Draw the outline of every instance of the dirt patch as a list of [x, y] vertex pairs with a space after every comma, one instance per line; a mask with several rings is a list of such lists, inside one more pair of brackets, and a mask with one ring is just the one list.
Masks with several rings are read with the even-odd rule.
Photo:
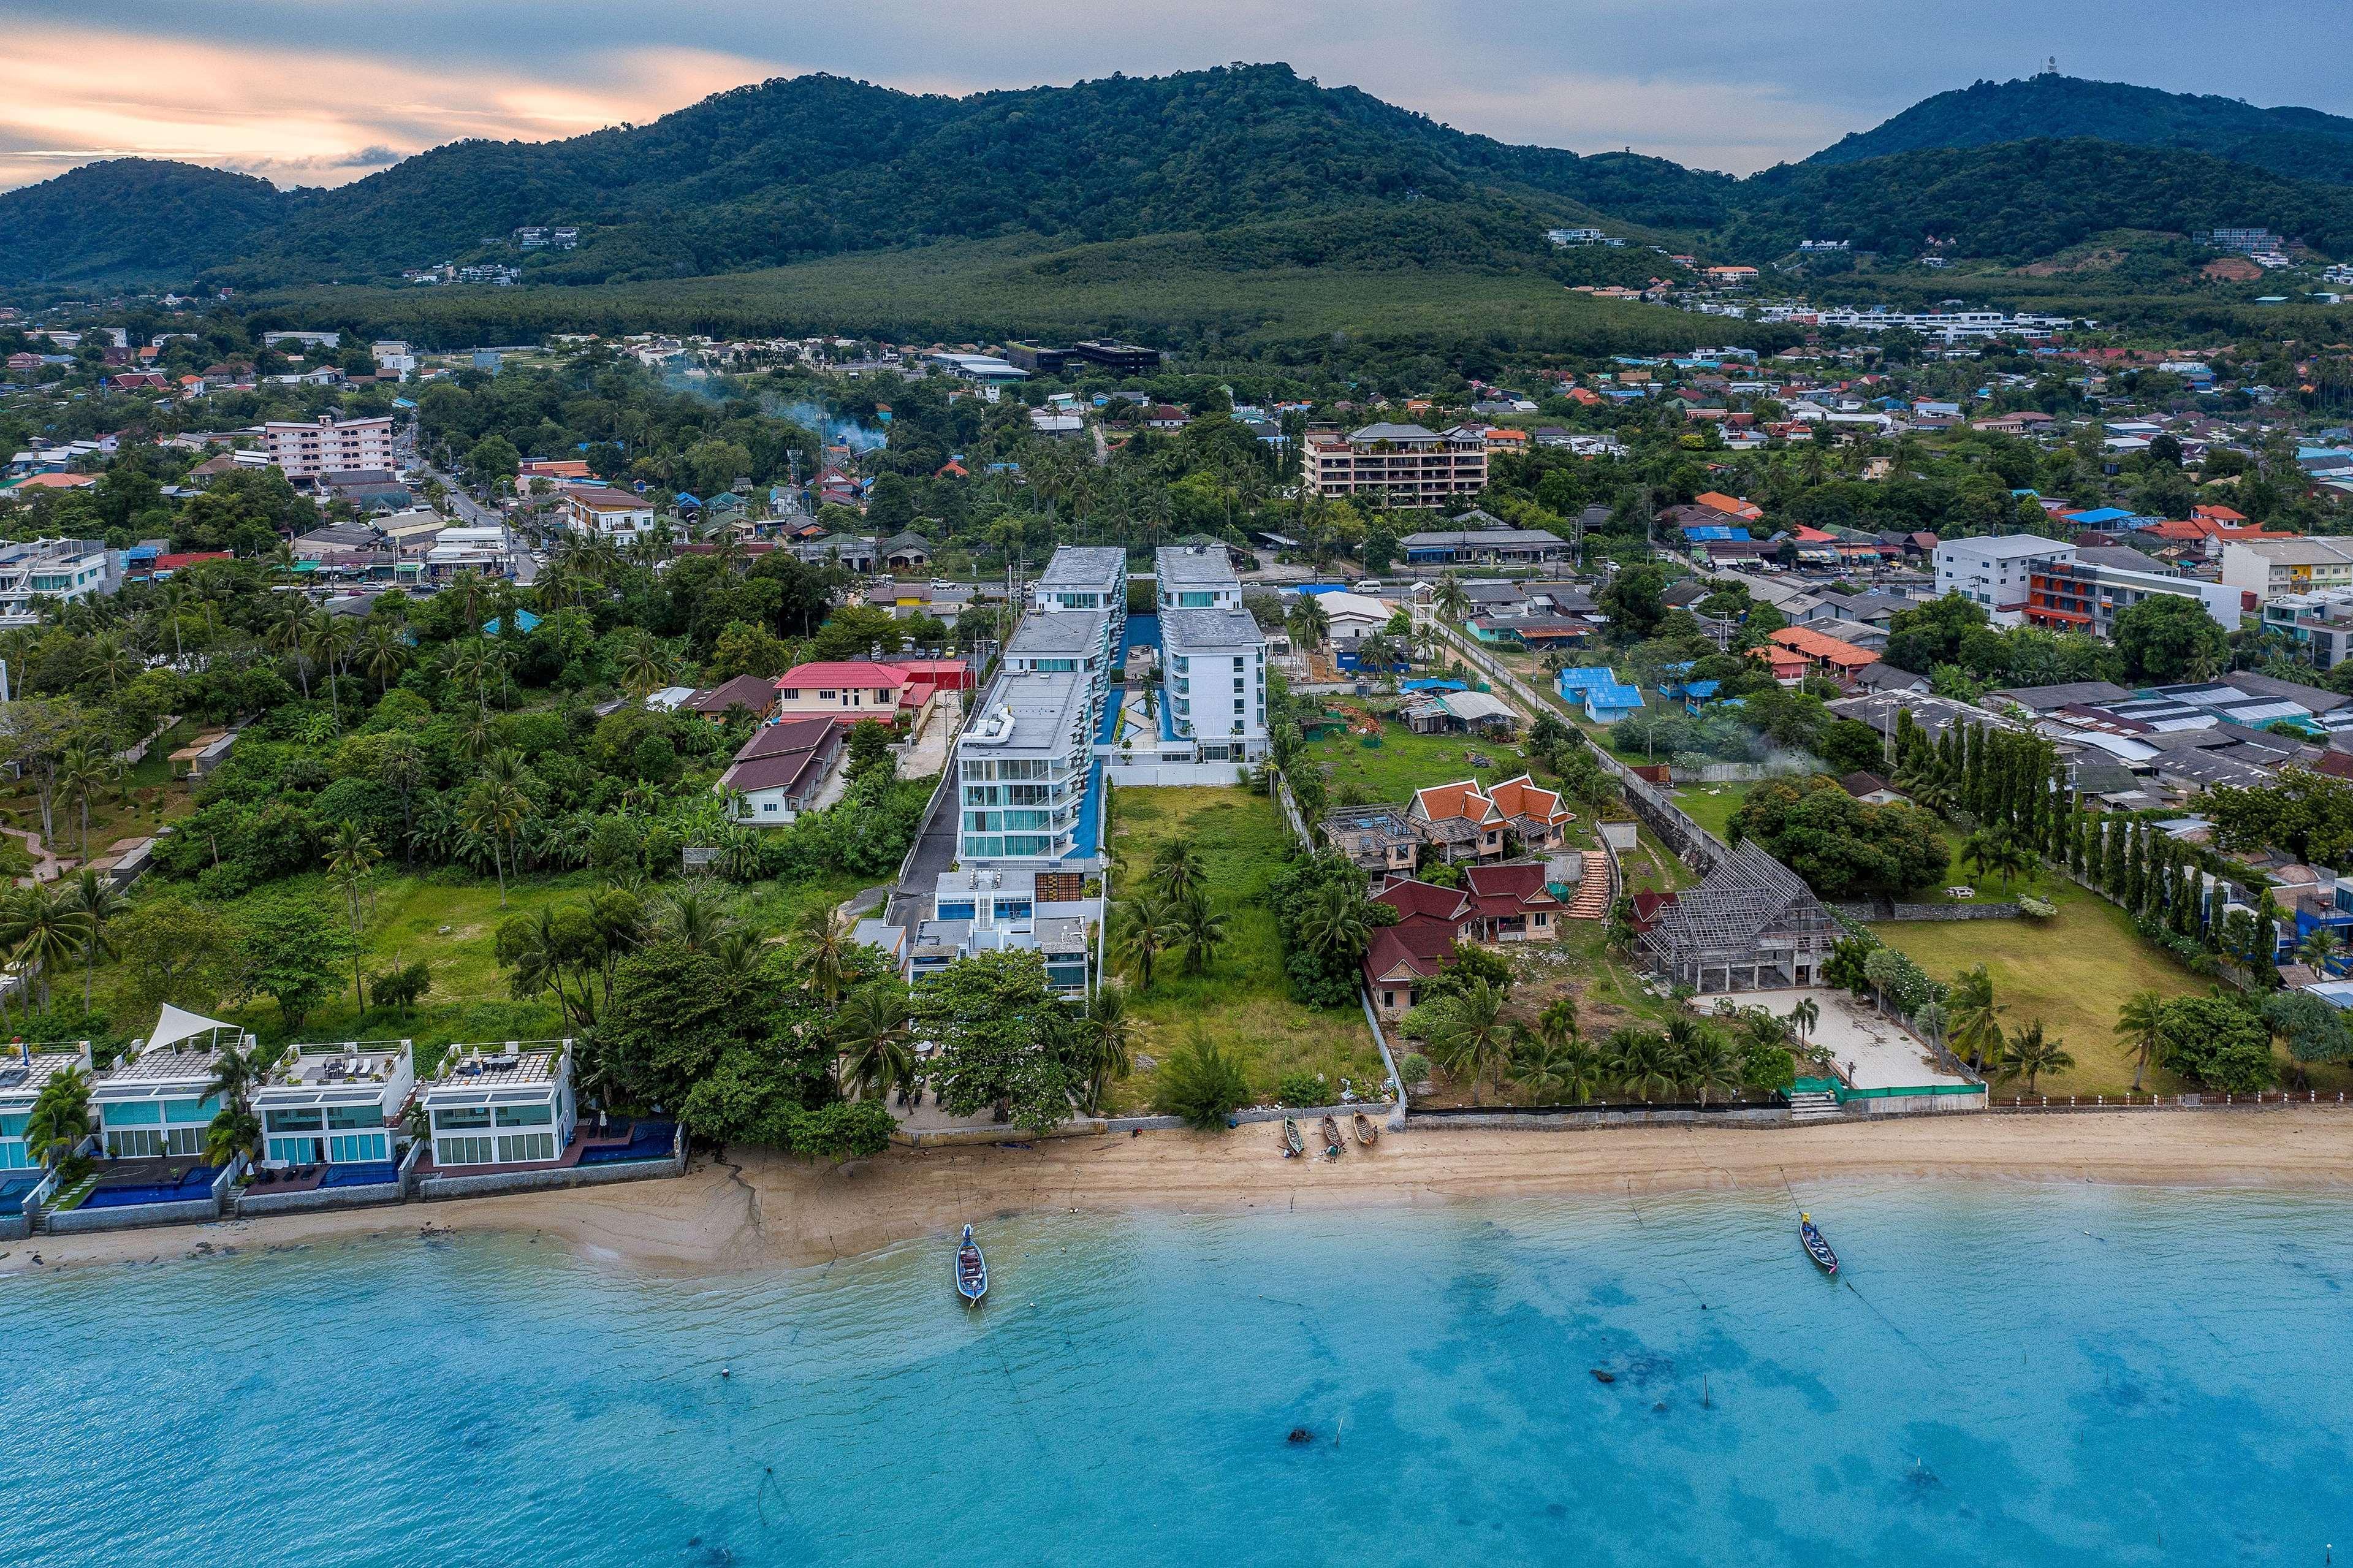
[[2263, 268], [2252, 260], [2238, 257], [2226, 257], [2207, 263], [2200, 269], [2200, 276], [2213, 281], [2235, 282], [2249, 282], [2260, 280], [2264, 274]]
[[2051, 258], [2014, 269], [2015, 275], [2032, 277], [2049, 277], [2073, 274], [2096, 273], [2111, 270], [2126, 260], [2130, 252], [2115, 248], [2100, 248], [2077, 256]]

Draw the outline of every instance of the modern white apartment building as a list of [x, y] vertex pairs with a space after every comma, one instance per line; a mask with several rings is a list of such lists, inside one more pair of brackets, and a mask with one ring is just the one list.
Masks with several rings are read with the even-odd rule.
[[1440, 434], [1413, 424], [1376, 423], [1344, 437], [1335, 433], [1311, 434], [1303, 449], [1304, 486], [1307, 493], [1324, 496], [1386, 495], [1393, 506], [1434, 509], [1476, 494], [1487, 485], [1488, 450], [1483, 427], [1461, 426]]
[[1127, 598], [1126, 553], [1118, 546], [1059, 546], [1030, 591], [1033, 608], [1048, 612], [1102, 610], [1110, 616], [1114, 641], [1124, 631]]
[[1250, 614], [1238, 609], [1178, 609], [1161, 611], [1161, 699], [1162, 758], [1168, 761], [1171, 741], [1188, 747], [1193, 761], [1257, 761], [1267, 752], [1265, 640]]
[[1938, 596], [1955, 593], [1984, 608], [1994, 625], [2019, 626], [2029, 595], [2033, 572], [2075, 557], [2075, 546], [2029, 535], [2013, 535], [1955, 539], [1940, 542], [1936, 552], [1936, 584]]
[[959, 798], [958, 860], [965, 864], [1009, 861], [1056, 861], [1093, 853], [1092, 784], [1092, 696], [1082, 673], [1033, 673], [1002, 674], [983, 698], [956, 744]]
[[395, 467], [392, 418], [339, 420], [329, 413], [312, 421], [268, 421], [263, 428], [269, 461], [292, 477], [365, 471], [392, 471]]
[[1155, 551], [1155, 563], [1157, 609], [1162, 611], [1179, 609], [1240, 609], [1241, 588], [1223, 546], [1162, 546]]
[[32, 626], [40, 619], [34, 603], [43, 599], [65, 605], [111, 593], [121, 585], [121, 556], [96, 540], [42, 539], [0, 546], [0, 629]]
[[432, 1170], [448, 1172], [485, 1166], [548, 1166], [561, 1161], [571, 1143], [578, 1118], [572, 1085], [572, 1042], [568, 1041], [449, 1046], [436, 1077], [419, 1087], [416, 1096], [427, 1118]]
[[2283, 595], [2298, 595], [2353, 586], [2353, 540], [2312, 537], [2231, 541], [2222, 546], [2221, 581], [2227, 587], [2255, 595], [2259, 603], [2267, 603]]
[[1090, 733], [1099, 726], [1111, 696], [1110, 673], [1117, 652], [1112, 640], [1110, 614], [1100, 610], [1076, 610], [1059, 613], [1033, 612], [1024, 617], [1007, 643], [1002, 663], [1007, 673], [1075, 673], [1083, 677], [1090, 690]]
[[393, 1160], [400, 1139], [399, 1118], [415, 1080], [411, 1042], [399, 1040], [299, 1045], [274, 1067], [266, 1081], [253, 1091], [253, 1108], [263, 1124], [265, 1166], [282, 1167], [384, 1165]]

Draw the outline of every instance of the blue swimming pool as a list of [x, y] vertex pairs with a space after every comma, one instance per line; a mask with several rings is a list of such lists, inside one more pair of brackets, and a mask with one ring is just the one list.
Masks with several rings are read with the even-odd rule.
[[584, 1150], [577, 1163], [584, 1166], [670, 1158], [675, 1140], [675, 1124], [667, 1122], [641, 1122], [637, 1124], [628, 1143], [592, 1147]]
[[190, 1168], [177, 1181], [141, 1182], [114, 1185], [101, 1184], [78, 1205], [84, 1209], [131, 1206], [152, 1203], [185, 1202], [207, 1197], [219, 1171], [204, 1165]]
[[393, 1183], [398, 1180], [398, 1165], [390, 1161], [369, 1161], [331, 1165], [321, 1181], [322, 1188], [335, 1188]]

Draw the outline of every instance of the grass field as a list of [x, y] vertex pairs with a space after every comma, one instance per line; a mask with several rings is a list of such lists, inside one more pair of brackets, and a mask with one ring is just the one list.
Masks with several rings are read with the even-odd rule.
[[[1356, 734], [1334, 734], [1306, 745], [1307, 754], [1327, 768], [1330, 793], [1335, 800], [1343, 788], [1353, 785], [1366, 792], [1372, 803], [1404, 805], [1416, 789], [1473, 777], [1488, 782], [1514, 776], [1528, 769], [1523, 750], [1500, 740], [1474, 739], [1465, 735], [1417, 735], [1401, 724], [1384, 723], [1377, 747], [1366, 747]], [[1489, 759], [1493, 766], [1475, 768], [1466, 758], [1472, 751]]]
[[[1181, 837], [1191, 843], [1202, 860], [1211, 904], [1228, 915], [1227, 938], [1208, 975], [1182, 977], [1172, 963], [1156, 969], [1150, 989], [1129, 988], [1130, 1011], [1138, 1026], [1134, 1050], [1156, 1060], [1195, 1038], [1223, 1047], [1242, 1061], [1253, 1089], [1265, 1097], [1286, 1071], [1321, 1072], [1336, 1088], [1344, 1075], [1366, 1087], [1381, 1080], [1379, 1056], [1361, 1012], [1354, 1007], [1326, 1012], [1301, 1006], [1288, 996], [1273, 913], [1264, 901], [1265, 879], [1293, 842], [1271, 800], [1231, 788], [1119, 789], [1113, 806], [1113, 842], [1124, 855], [1125, 872], [1115, 875], [1112, 939], [1116, 942], [1121, 919], [1117, 906], [1139, 883], [1161, 843]], [[1150, 1101], [1151, 1074], [1140, 1071], [1113, 1087], [1114, 1103], [1129, 1108]]]
[[[2139, 938], [2123, 911], [2063, 878], [2045, 876], [2036, 892], [2059, 906], [2053, 919], [1882, 923], [1870, 927], [1882, 940], [1911, 956], [1933, 979], [1947, 982], [1975, 964], [1986, 964], [2008, 1029], [2040, 1019], [2077, 1060], [2073, 1072], [2042, 1079], [2038, 1089], [2052, 1096], [2123, 1093], [2132, 1086], [2134, 1065], [2113, 1033], [2116, 1010], [2132, 991], [2151, 988], [2169, 996], [2202, 992], [2211, 984]], [[2187, 1086], [2153, 1068], [2143, 1086], [2169, 1094]]]
[[1728, 821], [1746, 801], [1756, 784], [1736, 782], [1721, 784], [1682, 786], [1673, 791], [1674, 803], [1691, 818], [1720, 840], [1728, 840]]
[[[513, 1000], [494, 952], [496, 928], [507, 916], [586, 895], [598, 885], [592, 873], [513, 879], [503, 908], [496, 884], [450, 871], [379, 876], [366, 924], [360, 964], [370, 973], [423, 959], [431, 968], [432, 990], [410, 1016], [377, 1007], [357, 1015], [347, 974], [339, 993], [309, 1013], [298, 1033], [302, 1041], [389, 1037], [412, 1037], [427, 1061], [447, 1043], [550, 1036], [562, 1028], [558, 1011], [550, 1000]], [[788, 932], [807, 909], [844, 900], [862, 885], [854, 879], [836, 878], [788, 885], [762, 882], [742, 891], [733, 907], [737, 917], [764, 931]], [[122, 1034], [143, 1033], [149, 1022], [124, 1000], [127, 976], [118, 965], [100, 968], [94, 981], [95, 1002]], [[259, 998], [241, 1006], [224, 1007], [216, 1015], [242, 1024], [267, 1041], [288, 1037], [279, 1011], [269, 1001]], [[342, 921], [343, 907], [321, 876], [311, 875], [274, 883], [270, 891], [315, 899], [324, 919]], [[58, 976], [58, 1002], [79, 984], [79, 969]], [[660, 888], [649, 892], [658, 909]]]

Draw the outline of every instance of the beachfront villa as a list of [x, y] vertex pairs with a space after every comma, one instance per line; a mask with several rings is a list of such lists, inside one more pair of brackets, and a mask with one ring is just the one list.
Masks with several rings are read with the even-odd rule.
[[58, 1075], [73, 1068], [88, 1069], [91, 1059], [87, 1041], [71, 1052], [50, 1049], [37, 1051], [19, 1043], [15, 1056], [0, 1059], [0, 1191], [5, 1191], [6, 1172], [37, 1170], [41, 1163], [30, 1154], [25, 1135], [33, 1107], [47, 1086]]
[[438, 1075], [416, 1094], [427, 1119], [432, 1169], [444, 1173], [479, 1167], [544, 1167], [563, 1162], [577, 1126], [573, 1087], [573, 1042], [509, 1042], [491, 1046], [451, 1046]]
[[113, 1160], [201, 1159], [209, 1125], [221, 1107], [217, 1097], [206, 1094], [220, 1059], [216, 1044], [239, 1044], [234, 1026], [217, 1026], [231, 1033], [216, 1036], [210, 1028], [194, 1036], [167, 1037], [168, 1022], [158, 1026], [158, 1038], [134, 1049], [120, 1063], [96, 1078], [90, 1097], [98, 1115], [102, 1152]]
[[400, 1139], [399, 1118], [415, 1081], [411, 1042], [402, 1040], [299, 1045], [274, 1067], [268, 1081], [253, 1091], [253, 1106], [264, 1130], [264, 1165], [272, 1168], [344, 1168], [341, 1173], [390, 1176], [381, 1169], [393, 1163]]

